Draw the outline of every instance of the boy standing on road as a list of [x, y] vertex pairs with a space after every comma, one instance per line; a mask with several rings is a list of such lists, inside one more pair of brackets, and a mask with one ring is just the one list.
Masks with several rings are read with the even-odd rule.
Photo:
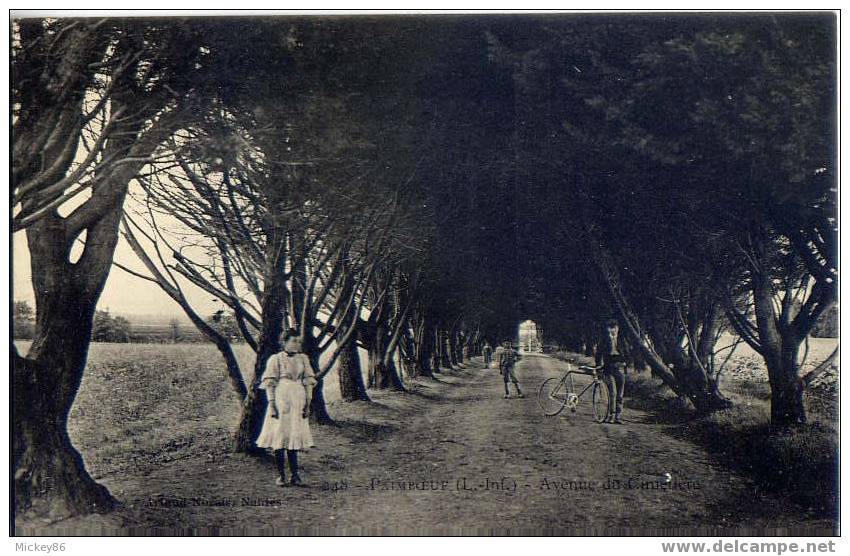
[[618, 321], [611, 319], [606, 322], [605, 331], [598, 345], [595, 358], [596, 366], [602, 369], [602, 377], [609, 390], [609, 411], [605, 422], [617, 424], [622, 424], [621, 415], [622, 414], [625, 379], [622, 367], [624, 361], [622, 350], [618, 345], [619, 333]]
[[499, 355], [498, 364], [504, 380], [505, 392], [505, 399], [509, 398], [509, 381], [513, 383], [517, 391], [518, 397], [522, 398], [524, 395], [519, 386], [517, 378], [514, 371], [514, 367], [517, 360], [521, 358], [519, 354], [514, 348], [510, 342], [505, 342], [504, 347]]

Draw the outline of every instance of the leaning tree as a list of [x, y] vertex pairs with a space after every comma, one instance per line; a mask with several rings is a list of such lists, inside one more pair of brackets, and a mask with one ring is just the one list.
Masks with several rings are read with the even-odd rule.
[[161, 144], [185, 123], [204, 100], [209, 74], [220, 48], [210, 43], [204, 27], [180, 22], [78, 19], [25, 19], [13, 21], [12, 82], [13, 117], [12, 230], [26, 230], [36, 301], [35, 339], [25, 357], [13, 350], [15, 507], [64, 514], [104, 510], [114, 503], [106, 489], [91, 480], [67, 434], [67, 421], [86, 363], [95, 308], [111, 267], [123, 202], [132, 179], [162, 155]]
[[[674, 175], [677, 183], [702, 190], [703, 202], [679, 204], [660, 194], [655, 203], [669, 204], [670, 215], [689, 214], [684, 226], [709, 213], [718, 217], [704, 228], [705, 237], [723, 247], [702, 252], [717, 270], [705, 282], [723, 287], [725, 315], [743, 339], [765, 359], [771, 388], [771, 421], [779, 426], [806, 421], [802, 395], [807, 379], [800, 376], [800, 348], [819, 317], [836, 303], [838, 282], [835, 137], [835, 21], [831, 15], [753, 16], [734, 21], [703, 17], [685, 33], [669, 29], [668, 36], [648, 35], [625, 61], [618, 55], [584, 59], [582, 75], [565, 80], [590, 109], [583, 116], [623, 148], [659, 167], [658, 175]], [[594, 129], [585, 124], [575, 135]]]

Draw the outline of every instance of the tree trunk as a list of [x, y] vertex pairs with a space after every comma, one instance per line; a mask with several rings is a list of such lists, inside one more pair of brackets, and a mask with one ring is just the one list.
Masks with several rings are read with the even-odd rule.
[[[67, 433], [67, 415], [75, 396], [60, 393], [63, 389], [56, 383], [57, 375], [67, 375], [72, 370], [61, 360], [34, 360], [23, 358], [13, 353], [14, 399], [14, 448], [15, 512], [29, 511], [54, 518], [87, 513], [109, 511], [116, 504], [106, 488], [94, 481], [85, 469], [81, 455], [73, 446]], [[79, 344], [81, 339], [70, 334], [64, 339], [69, 343]]]
[[464, 334], [456, 333], [453, 336], [453, 342], [454, 346], [455, 356], [456, 363], [460, 366], [464, 366], [466, 345]]
[[383, 367], [387, 383], [386, 387], [396, 391], [405, 391], [407, 390], [399, 374], [395, 359], [390, 353], [385, 359]]
[[[356, 341], [361, 322], [359, 309], [345, 312], [337, 318], [337, 326], [341, 329], [352, 332], [343, 339], [337, 339], [337, 349], [342, 351], [338, 355], [337, 369], [341, 398], [345, 401], [370, 401], [363, 378], [358, 346]], [[340, 300], [346, 300], [354, 296], [355, 280], [347, 264], [346, 258], [341, 259], [342, 271], [345, 276], [339, 297]], [[338, 345], [340, 341], [346, 342], [342, 345]]]
[[388, 337], [388, 333], [385, 327], [379, 324], [374, 326], [364, 337], [367, 345], [369, 386], [378, 389], [384, 389], [405, 390], [398, 374], [396, 366], [389, 353], [392, 343]]
[[482, 355], [482, 347], [483, 343], [481, 338], [480, 329], [477, 328], [475, 333], [470, 337], [467, 343], [467, 349], [466, 356], [470, 358]]
[[407, 325], [406, 310], [403, 314], [396, 316], [397, 321], [391, 330], [388, 330], [384, 340], [381, 344], [383, 348], [383, 366], [387, 387], [397, 391], [405, 391], [407, 390], [401, 378], [396, 361], [396, 355], [400, 351], [399, 346]]
[[432, 328], [426, 322], [417, 327], [414, 339], [416, 374], [433, 378], [434, 375], [432, 365], [434, 341]]
[[352, 340], [343, 348], [343, 352], [340, 357], [337, 369], [342, 399], [346, 401], [370, 401], [363, 378], [358, 349], [356, 342]]
[[243, 401], [239, 422], [234, 437], [234, 451], [240, 453], [259, 454], [265, 452], [256, 447], [255, 443], [261, 429], [267, 405], [267, 399], [264, 392], [258, 388], [252, 381], [252, 385]]
[[368, 366], [367, 370], [368, 378], [368, 386], [371, 388], [382, 389], [386, 388], [387, 384], [383, 367], [383, 355], [378, 345], [380, 332], [376, 331], [370, 335], [366, 345]]
[[[717, 372], [713, 356], [721, 324], [722, 311], [718, 303], [713, 300], [707, 303], [707, 308], [702, 316], [701, 325], [698, 331], [691, 332], [696, 346], [691, 350], [691, 367], [697, 378], [690, 383], [698, 386], [695, 390], [692, 400], [697, 409], [705, 413], [728, 408], [734, 404], [720, 392]], [[697, 322], [697, 316], [692, 316], [691, 321]]]
[[435, 327], [433, 330], [432, 342], [433, 340], [433, 348], [431, 354], [432, 359], [431, 366], [434, 373], [441, 373], [442, 353], [442, 345], [439, 328]]
[[458, 353], [458, 349], [456, 335], [450, 332], [445, 334], [446, 348], [448, 356], [450, 367], [453, 369], [459, 367]]
[[807, 418], [803, 401], [803, 383], [799, 375], [798, 352], [804, 336], [796, 334], [789, 325], [780, 330], [773, 301], [774, 297], [772, 279], [766, 272], [754, 272], [751, 278], [755, 313], [759, 339], [761, 343], [761, 349], [767, 368], [771, 391], [771, 423], [776, 426], [783, 427], [807, 422]]
[[280, 350], [279, 340], [283, 329], [288, 291], [284, 271], [286, 251], [282, 247], [285, 243], [285, 238], [274, 233], [269, 235], [266, 249], [267, 253], [264, 290], [261, 305], [262, 324], [254, 368], [254, 376], [242, 405], [242, 411], [234, 438], [234, 451], [241, 453], [259, 453], [255, 443], [260, 433], [268, 401], [264, 392], [259, 388], [267, 361], [272, 355]]
[[698, 412], [707, 413], [732, 407], [731, 401], [724, 397], [720, 391], [716, 377], [708, 376], [699, 366], [687, 366], [683, 367], [674, 367], [674, 373], [680, 386], [678, 393], [685, 396], [693, 405]]
[[399, 345], [399, 352], [402, 364], [402, 371], [410, 379], [416, 378], [419, 374], [416, 356], [416, 349], [414, 343], [412, 332], [406, 330], [402, 339]]
[[328, 412], [326, 402], [323, 391], [324, 379], [319, 379], [313, 389], [313, 395], [311, 405], [311, 415], [317, 424], [324, 425], [333, 425], [335, 424]]
[[792, 339], [786, 338], [779, 357], [767, 357], [766, 361], [771, 391], [771, 423], [779, 428], [808, 422], [803, 401], [804, 385], [799, 373], [797, 358], [800, 342], [795, 343]]
[[373, 344], [369, 350], [369, 364], [370, 386], [379, 389], [391, 389], [401, 391], [406, 390], [398, 374], [398, 371], [393, 357], [389, 357], [387, 353]]
[[86, 364], [96, 304], [108, 276], [117, 239], [117, 228], [120, 212], [120, 202], [114, 209], [88, 228], [86, 246], [77, 263], [69, 263], [70, 250], [75, 238], [68, 236], [63, 220], [53, 214], [27, 229], [37, 314], [33, 344], [25, 358], [13, 353], [14, 409], [13, 424], [15, 500], [16, 511], [32, 510], [39, 513], [45, 511], [54, 517], [108, 510], [114, 506], [114, 501], [105, 487], [96, 483], [85, 469], [81, 456], [73, 446], [67, 433], [67, 419], [80, 385]]
[[450, 352], [451, 352], [448, 334], [445, 330], [439, 330], [438, 335], [440, 348], [441, 366], [447, 368], [451, 369], [453, 365]]

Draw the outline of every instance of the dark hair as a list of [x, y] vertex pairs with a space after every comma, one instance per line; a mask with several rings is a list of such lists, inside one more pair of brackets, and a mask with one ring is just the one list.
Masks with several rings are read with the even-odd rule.
[[612, 318], [606, 321], [605, 326], [607, 328], [619, 327], [619, 324], [617, 320]]
[[297, 331], [293, 328], [288, 328], [284, 333], [283, 337], [284, 341], [286, 341], [293, 337], [297, 337], [298, 335]]

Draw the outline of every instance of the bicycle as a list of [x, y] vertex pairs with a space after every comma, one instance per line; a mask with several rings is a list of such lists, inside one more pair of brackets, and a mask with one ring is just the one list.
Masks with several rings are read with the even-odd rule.
[[[609, 401], [610, 395], [608, 387], [603, 381], [596, 368], [589, 366], [579, 366], [575, 371], [568, 362], [568, 370], [563, 376], [549, 378], [542, 383], [538, 391], [538, 403], [546, 416], [558, 416], [568, 405], [572, 413], [576, 412], [581, 398], [590, 389], [592, 393], [592, 404], [595, 420], [600, 423], [604, 422], [609, 416]], [[581, 375], [593, 377], [592, 379], [581, 391], [577, 391], [573, 379], [573, 375]]]

